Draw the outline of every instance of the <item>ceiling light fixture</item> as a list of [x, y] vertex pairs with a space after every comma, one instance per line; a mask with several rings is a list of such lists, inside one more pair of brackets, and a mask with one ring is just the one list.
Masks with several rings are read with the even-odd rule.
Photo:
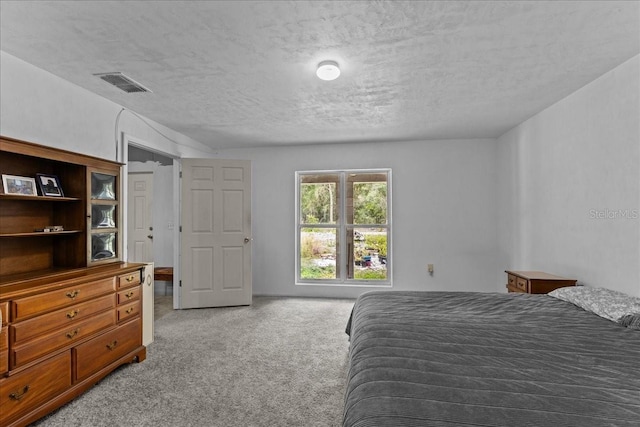
[[329, 81], [337, 79], [340, 75], [341, 72], [337, 62], [333, 61], [323, 61], [319, 63], [316, 73], [317, 77], [322, 80]]

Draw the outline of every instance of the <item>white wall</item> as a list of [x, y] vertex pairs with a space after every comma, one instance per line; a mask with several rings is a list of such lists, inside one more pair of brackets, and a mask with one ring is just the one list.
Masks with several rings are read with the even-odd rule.
[[561, 101], [539, 113], [499, 138], [498, 142], [499, 192], [499, 263], [512, 269], [541, 270], [578, 279], [583, 285], [605, 287], [640, 297], [640, 123], [640, 57], [636, 56]]
[[[0, 134], [6, 136], [111, 160], [119, 160], [120, 156], [116, 159], [116, 141], [115, 122], [121, 106], [8, 54], [0, 50]], [[123, 112], [119, 122], [119, 133], [123, 132], [149, 143], [149, 147], [179, 157], [210, 157], [212, 151], [202, 144], [152, 121], [147, 119], [152, 125], [178, 143], [171, 142], [161, 136], [138, 118], [128, 112]]]
[[[612, 218], [592, 219], [592, 212], [627, 210], [632, 214], [640, 209], [639, 57], [634, 58], [495, 140], [438, 141], [291, 147], [222, 151], [220, 157], [253, 159], [254, 290], [256, 294], [349, 297], [361, 293], [366, 288], [294, 286], [294, 174], [295, 170], [389, 167], [393, 169], [394, 289], [504, 291], [504, 269], [537, 269], [574, 277], [586, 285], [605, 286], [640, 296], [640, 227], [638, 219]], [[10, 55], [0, 51], [0, 134], [115, 161], [115, 120], [122, 107]], [[118, 131], [145, 143], [145, 147], [179, 157], [212, 157], [210, 148], [154, 122], [150, 122], [178, 143], [168, 141], [128, 112], [122, 114]], [[436, 264], [433, 278], [426, 271], [426, 263]]]
[[[280, 295], [353, 297], [372, 288], [301, 286], [295, 286], [294, 258], [295, 219], [294, 212], [295, 171], [352, 168], [392, 168], [393, 226], [393, 276], [394, 290], [461, 290], [494, 291], [496, 287], [497, 213], [496, 170], [497, 144], [494, 139], [436, 141], [308, 146], [220, 151], [220, 157], [251, 159], [253, 169], [253, 265], [254, 293], [260, 295]], [[436, 264], [434, 277], [428, 276], [426, 263]]]
[[174, 229], [173, 206], [174, 199], [173, 194], [173, 166], [164, 166], [157, 162], [130, 162], [128, 164], [128, 172], [149, 172], [153, 173], [153, 208], [152, 212], [153, 240], [153, 261], [157, 267], [173, 267], [174, 247]]

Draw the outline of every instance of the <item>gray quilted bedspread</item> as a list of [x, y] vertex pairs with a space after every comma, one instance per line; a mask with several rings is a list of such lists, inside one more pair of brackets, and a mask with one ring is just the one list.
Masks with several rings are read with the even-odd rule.
[[640, 426], [640, 331], [631, 330], [547, 295], [438, 292], [372, 292], [362, 295], [357, 301], [347, 328], [351, 341], [349, 378], [345, 402], [343, 425], [351, 427], [414, 426], [580, 426]]

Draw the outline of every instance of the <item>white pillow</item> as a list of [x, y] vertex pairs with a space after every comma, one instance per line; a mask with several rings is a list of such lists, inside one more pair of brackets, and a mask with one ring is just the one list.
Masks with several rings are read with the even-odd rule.
[[640, 313], [640, 298], [633, 297], [620, 292], [604, 288], [598, 288], [582, 286], [571, 286], [559, 288], [549, 293], [548, 295], [564, 301], [572, 303], [584, 309], [607, 319], [617, 322], [624, 316], [636, 313]]

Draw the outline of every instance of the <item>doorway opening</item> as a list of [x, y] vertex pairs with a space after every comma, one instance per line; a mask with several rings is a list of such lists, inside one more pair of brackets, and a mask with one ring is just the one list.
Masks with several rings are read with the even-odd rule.
[[174, 231], [175, 227], [174, 208], [174, 159], [166, 155], [133, 145], [129, 143], [127, 150], [127, 185], [128, 189], [127, 232], [128, 262], [153, 262], [156, 269], [162, 269], [166, 274], [156, 276], [153, 287], [155, 320], [159, 319], [170, 312], [174, 307], [174, 288], [172, 275], [167, 275], [166, 271], [173, 271], [174, 263]]

